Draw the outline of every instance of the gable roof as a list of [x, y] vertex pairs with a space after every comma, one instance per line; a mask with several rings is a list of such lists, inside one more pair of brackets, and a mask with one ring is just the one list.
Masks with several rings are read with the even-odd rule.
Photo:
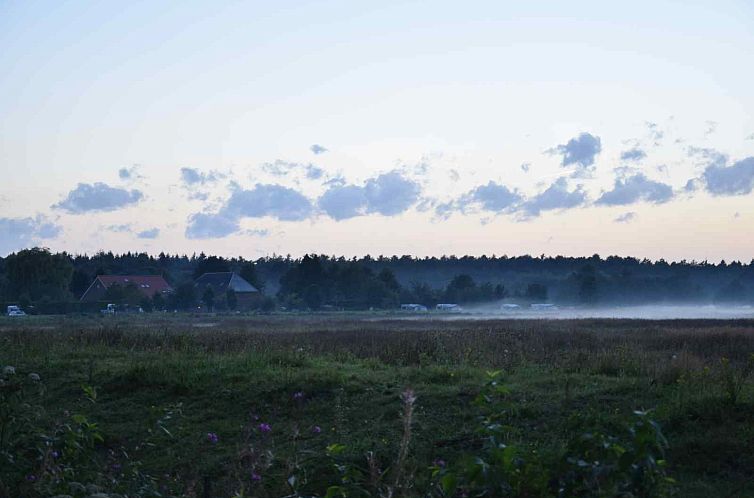
[[162, 276], [158, 275], [100, 275], [96, 277], [107, 287], [117, 283], [118, 285], [127, 286], [131, 284], [135, 285], [140, 289], [149, 290], [152, 295], [156, 292], [162, 292], [171, 291], [172, 287], [168, 284]]
[[81, 300], [85, 300], [90, 291], [95, 291], [100, 286], [105, 289], [107, 289], [115, 284], [125, 287], [131, 285], [136, 286], [140, 293], [147, 297], [152, 298], [155, 293], [164, 293], [173, 292], [172, 288], [162, 276], [158, 275], [98, 275], [84, 294], [82, 295]]
[[223, 293], [230, 289], [237, 293], [257, 293], [260, 291], [244, 279], [239, 275], [233, 272], [213, 272], [204, 274], [195, 281], [196, 288], [204, 288], [208, 286], [212, 287], [216, 293]]

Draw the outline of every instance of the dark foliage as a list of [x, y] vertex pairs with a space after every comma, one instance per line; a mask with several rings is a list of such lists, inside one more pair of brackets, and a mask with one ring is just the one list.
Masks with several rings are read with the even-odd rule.
[[[441, 302], [469, 303], [498, 301], [507, 298], [524, 301], [590, 305], [595, 304], [720, 303], [745, 304], [754, 302], [754, 263], [691, 261], [670, 262], [612, 256], [570, 257], [449, 256], [417, 258], [406, 256], [351, 258], [311, 254], [299, 259], [275, 255], [255, 260], [203, 255], [181, 256], [162, 253], [155, 257], [144, 253], [123, 253], [102, 252], [92, 255], [51, 254], [48, 250], [34, 248], [0, 259], [0, 300], [37, 305], [41, 300], [66, 302], [78, 299], [96, 274], [160, 274], [175, 288], [193, 282], [194, 278], [206, 272], [233, 270], [269, 296], [277, 296], [279, 305], [295, 309], [346, 309], [391, 308], [400, 303], [413, 302], [431, 306]], [[203, 291], [194, 296], [184, 288], [182, 298], [172, 297], [170, 303], [152, 303], [158, 309], [181, 302], [180, 309], [188, 309], [200, 302]], [[265, 306], [274, 308], [276, 304], [266, 297]], [[215, 296], [215, 301], [227, 303], [225, 296]]]

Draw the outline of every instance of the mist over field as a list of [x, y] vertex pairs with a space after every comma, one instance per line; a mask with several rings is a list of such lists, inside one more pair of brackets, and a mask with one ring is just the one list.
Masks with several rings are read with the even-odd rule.
[[679, 304], [668, 304], [628, 306], [598, 306], [586, 308], [572, 307], [558, 307], [550, 310], [540, 311], [523, 308], [519, 310], [502, 310], [499, 305], [493, 304], [465, 307], [466, 314], [461, 315], [442, 315], [443, 319], [485, 319], [489, 318], [510, 319], [583, 319], [590, 318], [664, 320], [691, 319], [749, 319], [754, 318], [754, 306], [748, 305], [720, 305], [708, 304], [702, 305], [677, 303]]

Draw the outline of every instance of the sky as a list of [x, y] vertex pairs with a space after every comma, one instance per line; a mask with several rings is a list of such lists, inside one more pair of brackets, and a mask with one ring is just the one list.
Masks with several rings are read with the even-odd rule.
[[746, 0], [459, 2], [450, 1], [104, 2], [0, 1], [0, 256], [34, 245], [75, 253], [139, 251], [257, 257], [275, 254], [410, 255], [625, 255], [670, 260], [751, 261], [754, 253], [754, 3]]

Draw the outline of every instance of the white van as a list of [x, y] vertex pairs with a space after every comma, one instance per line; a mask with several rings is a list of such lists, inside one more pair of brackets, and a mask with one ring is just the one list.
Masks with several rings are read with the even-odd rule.
[[462, 308], [457, 304], [453, 303], [441, 303], [436, 305], [436, 309], [437, 311], [448, 312], [461, 312]]
[[401, 310], [405, 311], [422, 312], [427, 311], [427, 307], [420, 304], [411, 303], [407, 304], [401, 304]]
[[26, 314], [19, 306], [15, 305], [10, 305], [8, 306], [7, 307], [7, 316], [12, 317], [22, 316], [26, 316]]

